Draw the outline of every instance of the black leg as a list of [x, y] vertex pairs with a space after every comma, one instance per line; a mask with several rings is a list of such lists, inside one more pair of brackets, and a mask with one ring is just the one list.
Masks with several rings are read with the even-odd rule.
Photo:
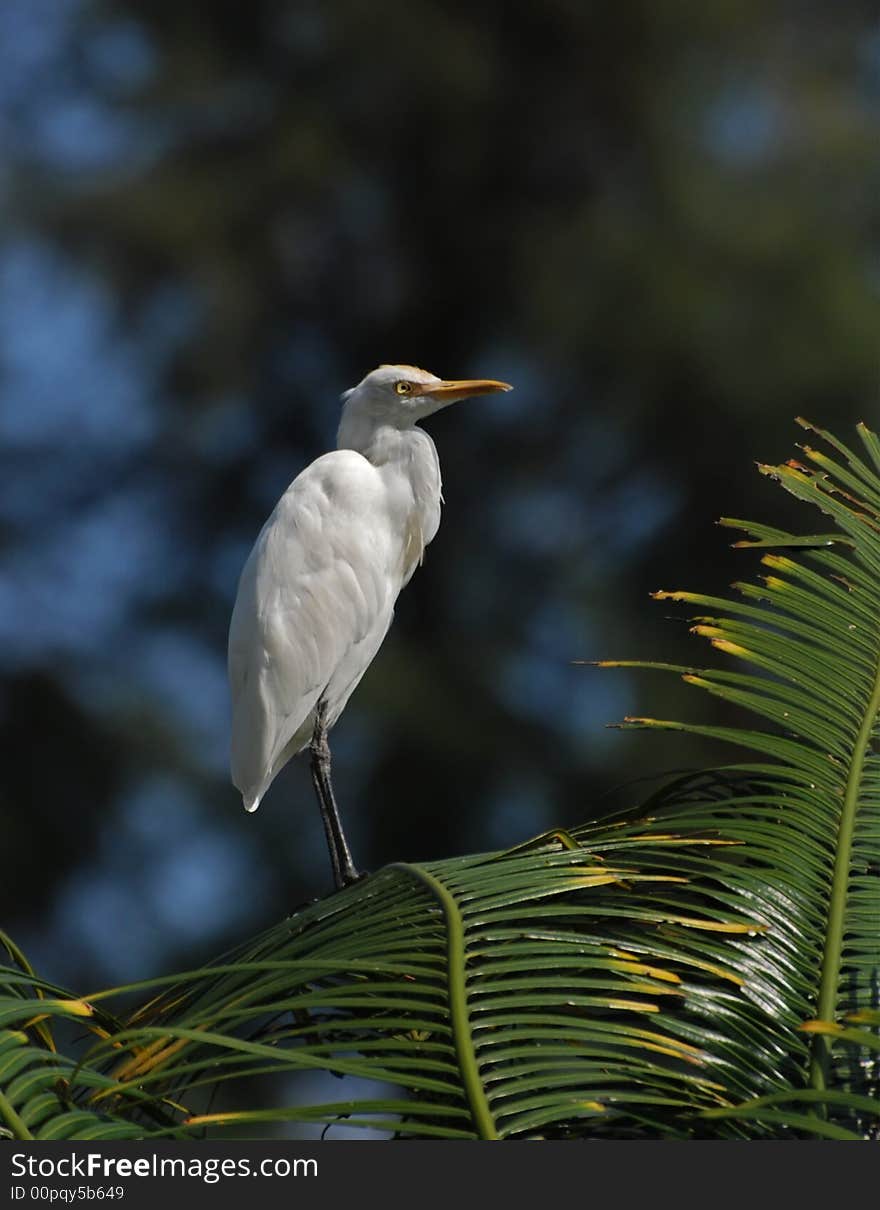
[[316, 710], [315, 725], [310, 747], [312, 781], [318, 798], [328, 846], [335, 885], [339, 889], [359, 879], [343, 829], [331, 782], [331, 757], [326, 724], [326, 705], [322, 700]]

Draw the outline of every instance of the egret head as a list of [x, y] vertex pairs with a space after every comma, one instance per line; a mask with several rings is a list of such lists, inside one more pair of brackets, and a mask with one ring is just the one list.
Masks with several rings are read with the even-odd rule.
[[424, 370], [408, 365], [382, 365], [369, 373], [356, 387], [344, 393], [345, 410], [350, 415], [354, 413], [377, 422], [405, 428], [458, 400], [472, 396], [511, 390], [510, 384], [490, 379], [444, 380]]

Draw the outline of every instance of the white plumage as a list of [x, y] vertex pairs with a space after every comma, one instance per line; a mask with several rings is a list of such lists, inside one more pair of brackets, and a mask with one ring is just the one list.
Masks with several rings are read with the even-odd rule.
[[260, 533], [241, 575], [229, 633], [229, 674], [233, 711], [231, 757], [232, 777], [249, 812], [255, 810], [281, 767], [312, 740], [320, 704], [327, 729], [335, 722], [379, 648], [390, 626], [397, 596], [411, 576], [440, 525], [441, 475], [435, 444], [416, 422], [447, 404], [470, 395], [511, 388], [493, 380], [445, 381], [412, 366], [381, 366], [345, 395], [337, 449], [316, 459], [291, 483]]

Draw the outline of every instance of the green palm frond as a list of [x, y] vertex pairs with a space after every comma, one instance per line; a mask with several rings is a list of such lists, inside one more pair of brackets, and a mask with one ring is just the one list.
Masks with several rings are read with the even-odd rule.
[[[654, 595], [698, 608], [692, 630], [736, 662], [734, 668], [675, 668], [687, 683], [743, 708], [761, 721], [761, 728], [709, 726], [651, 719], [628, 719], [626, 726], [689, 731], [744, 746], [771, 760], [739, 766], [740, 774], [757, 779], [758, 795], [732, 798], [711, 818], [724, 821], [725, 833], [749, 844], [750, 860], [759, 862], [789, 903], [791, 936], [798, 936], [801, 1013], [831, 1024], [836, 1016], [877, 1006], [880, 980], [880, 758], [877, 748], [880, 688], [880, 441], [862, 424], [858, 428], [867, 462], [829, 434], [812, 429], [832, 447], [838, 460], [810, 446], [801, 447], [809, 465], [793, 460], [781, 466], [759, 468], [799, 499], [816, 506], [836, 523], [837, 533], [795, 539], [781, 531], [727, 519], [722, 523], [748, 531], [750, 538], [736, 545], [803, 549], [798, 553], [765, 553], [763, 582], [738, 584], [739, 599], [725, 600], [687, 592], [661, 592]], [[869, 1087], [876, 1096], [878, 1078], [817, 1032], [809, 1079], [812, 1089]], [[700, 805], [678, 804], [672, 808], [676, 822], [699, 826], [707, 818]]]
[[101, 1037], [120, 1026], [95, 1007], [36, 977], [21, 953], [4, 934], [0, 940], [17, 964], [0, 971], [0, 1135], [26, 1140], [136, 1138], [143, 1136], [143, 1127], [137, 1120], [145, 1109], [173, 1134], [169, 1107], [155, 1106], [136, 1090], [127, 1102], [117, 1098], [118, 1111], [97, 1107], [97, 1100], [115, 1083], [100, 1071], [77, 1063], [58, 1052], [54, 1025], [80, 1028], [84, 1025]]
[[32, 1045], [25, 1032], [3, 1028], [0, 1034], [0, 1133], [20, 1139], [80, 1139], [143, 1138], [143, 1126], [129, 1114], [95, 1111], [73, 1098], [72, 1089], [87, 1089], [94, 1093], [106, 1087], [109, 1081], [99, 1073], [86, 1069], [79, 1069], [74, 1061]]
[[[134, 1015], [126, 1027], [94, 1046], [86, 1062], [111, 1082], [93, 1101], [111, 1103], [134, 1092], [177, 1100], [241, 1077], [322, 1069], [397, 1085], [399, 1096], [313, 1107], [189, 1114], [182, 1122], [189, 1129], [278, 1118], [331, 1121], [388, 1129], [405, 1136], [488, 1138], [580, 1133], [584, 1123], [602, 1119], [601, 1131], [635, 1132], [660, 1122], [665, 1133], [687, 1137], [694, 1127], [676, 1121], [682, 1112], [733, 1104], [737, 1098], [777, 1086], [789, 1062], [779, 1029], [765, 1021], [761, 1007], [740, 994], [750, 941], [768, 925], [746, 900], [734, 908], [709, 875], [712, 852], [725, 843], [708, 837], [674, 837], [634, 825], [591, 836], [567, 849], [551, 837], [519, 851], [420, 865], [398, 865], [305, 910], [219, 965], [194, 972]], [[705, 1027], [716, 1018], [730, 1023], [728, 1030]]]
[[[826, 435], [835, 459], [808, 447], [805, 462], [761, 469], [830, 517], [834, 532], [799, 536], [733, 521], [760, 551], [765, 575], [729, 600], [682, 592], [656, 594], [694, 609], [693, 628], [731, 663], [706, 668], [651, 664], [749, 713], [742, 726], [629, 718], [624, 726], [682, 730], [732, 742], [753, 754], [743, 763], [678, 778], [631, 814], [552, 834], [506, 852], [392, 867], [305, 909], [206, 968], [142, 986], [154, 996], [121, 1025], [103, 1010], [117, 993], [87, 996], [97, 1038], [65, 1076], [67, 1097], [80, 1111], [137, 1124], [143, 1136], [184, 1135], [221, 1127], [248, 1131], [265, 1122], [339, 1122], [412, 1138], [777, 1137], [871, 1138], [880, 1130], [877, 1033], [880, 956], [880, 768], [880, 442], [861, 426], [865, 460]], [[1, 1020], [18, 1031], [53, 1012], [71, 1011], [71, 999], [20, 974], [0, 1000]], [[341, 1096], [323, 1105], [301, 1104], [294, 1079], [319, 1071], [376, 1081], [374, 1097]], [[260, 1108], [240, 1109], [233, 1096], [243, 1080]]]

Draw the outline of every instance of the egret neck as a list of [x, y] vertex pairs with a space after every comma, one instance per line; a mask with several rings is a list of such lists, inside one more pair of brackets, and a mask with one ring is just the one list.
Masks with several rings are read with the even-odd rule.
[[442, 487], [439, 459], [433, 440], [424, 430], [412, 423], [402, 426], [376, 421], [373, 417], [349, 413], [346, 408], [339, 427], [337, 448], [357, 450], [376, 469], [382, 479], [392, 531], [401, 536], [401, 586], [407, 582], [423, 558], [425, 548], [435, 537], [440, 524]]

